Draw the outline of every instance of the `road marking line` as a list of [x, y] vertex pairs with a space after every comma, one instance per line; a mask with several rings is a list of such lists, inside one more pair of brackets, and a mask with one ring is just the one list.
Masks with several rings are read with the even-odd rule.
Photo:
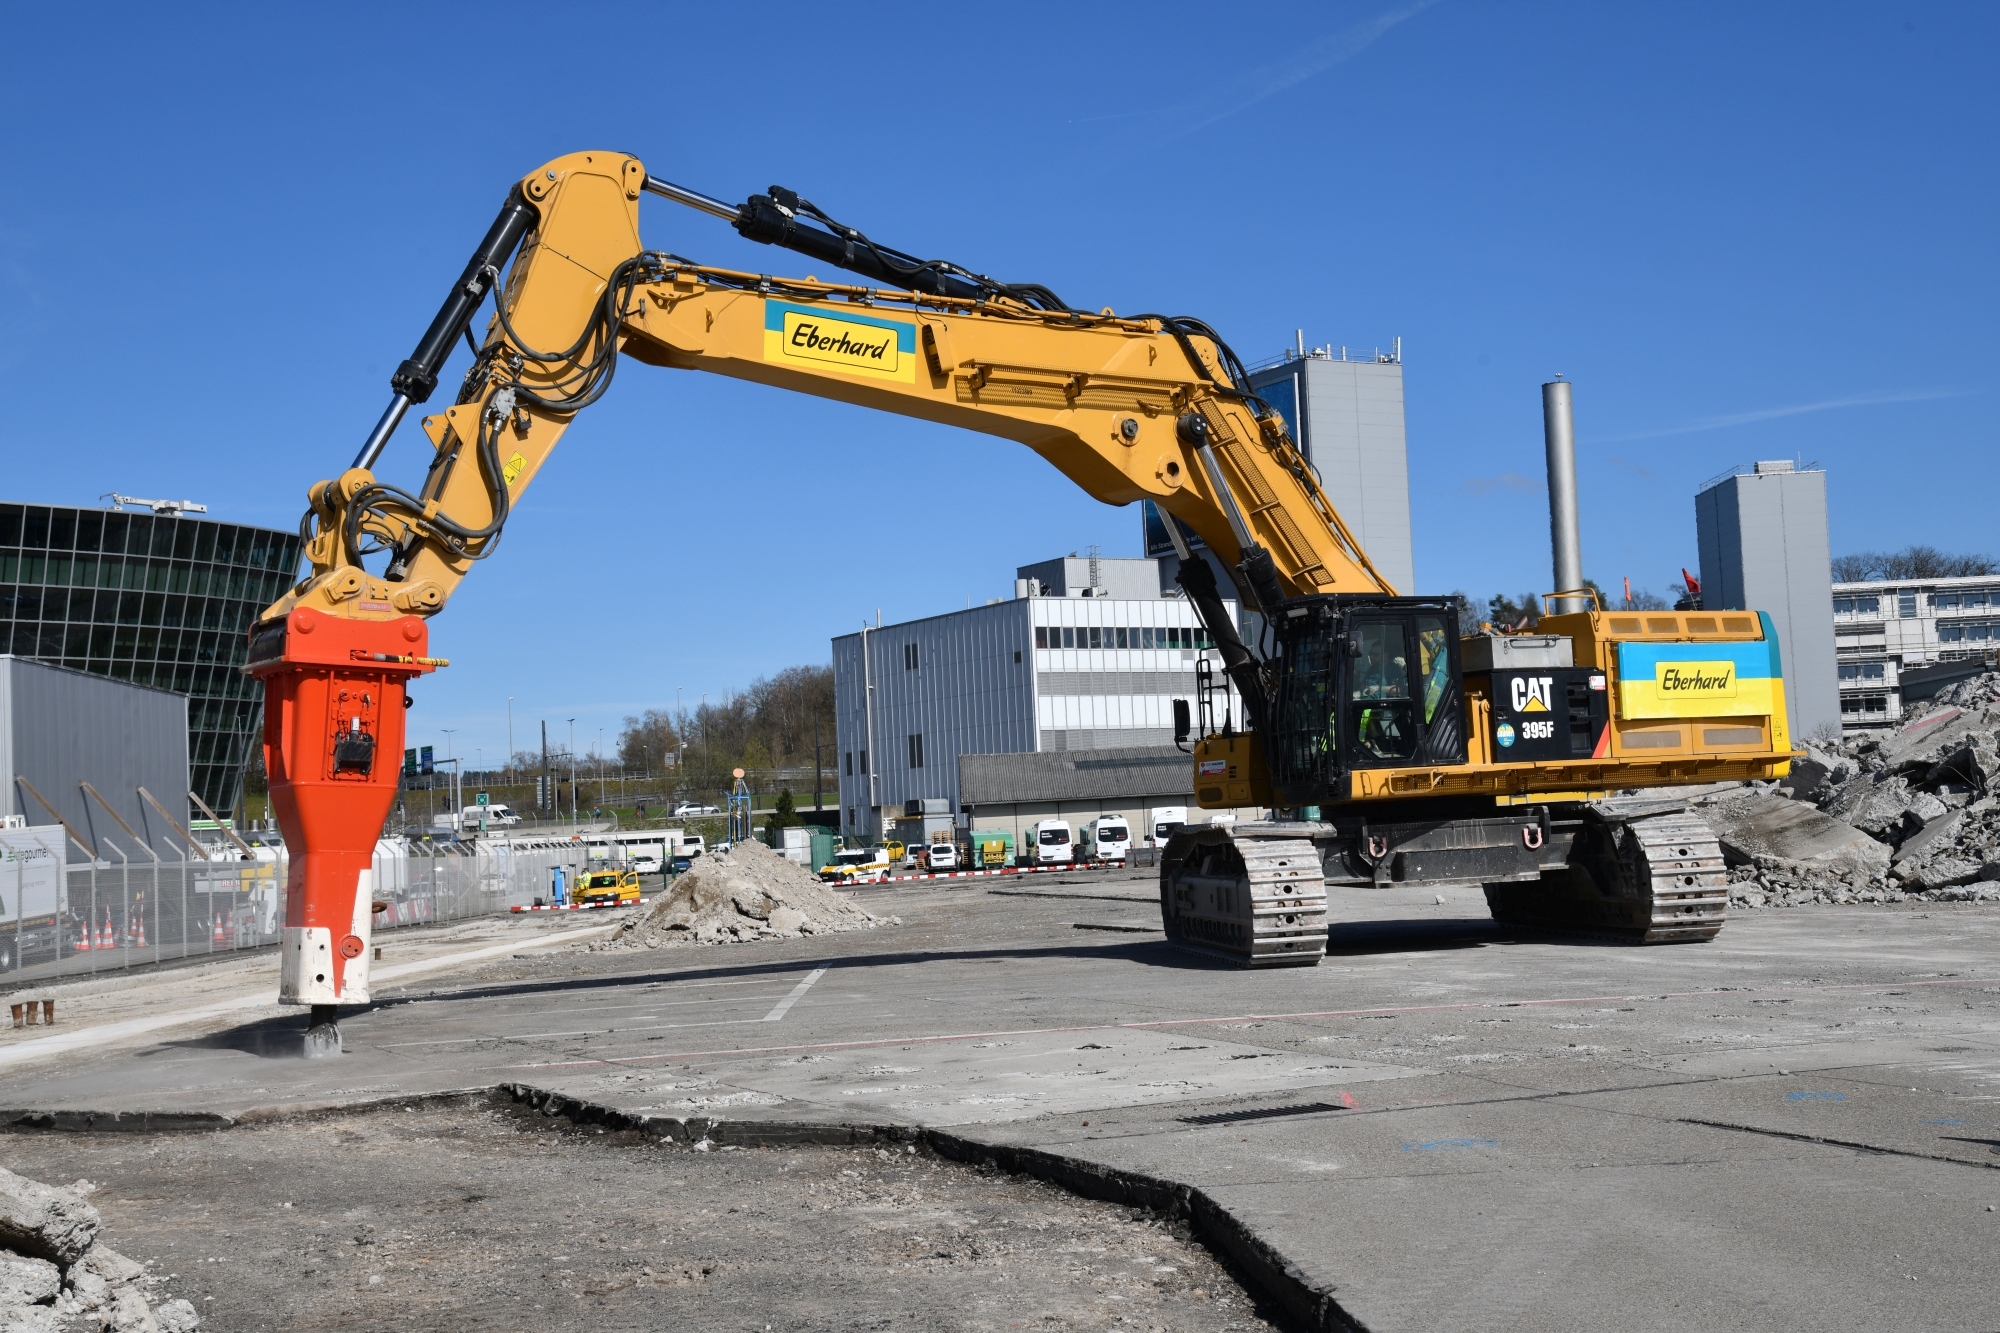
[[762, 1021], [767, 1022], [775, 1022], [781, 1020], [791, 1007], [829, 970], [825, 967], [821, 967], [808, 974], [788, 995], [778, 1002]]

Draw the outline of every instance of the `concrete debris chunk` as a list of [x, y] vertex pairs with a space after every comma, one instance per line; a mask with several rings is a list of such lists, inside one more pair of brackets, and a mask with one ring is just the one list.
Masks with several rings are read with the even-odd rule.
[[1742, 792], [1703, 811], [1727, 858], [1739, 864], [1753, 863], [1760, 857], [1817, 865], [1829, 870], [1845, 869], [1866, 879], [1889, 865], [1890, 848], [1856, 828], [1800, 802], [1790, 801], [1769, 792]]
[[101, 1220], [96, 1210], [73, 1192], [37, 1182], [0, 1168], [0, 1245], [17, 1252], [67, 1266], [83, 1255], [97, 1235]]
[[191, 1333], [198, 1328], [200, 1321], [194, 1306], [185, 1299], [176, 1298], [163, 1303], [153, 1310], [154, 1321], [161, 1333]]
[[44, 1259], [0, 1253], [0, 1308], [40, 1304], [52, 1301], [60, 1291], [62, 1279], [60, 1270], [52, 1263]]
[[65, 1328], [65, 1317], [51, 1305], [28, 1305], [0, 1308], [0, 1333], [56, 1333]]
[[112, 1302], [112, 1294], [109, 1283], [97, 1273], [76, 1267], [68, 1275], [70, 1295], [83, 1310], [89, 1311], [103, 1308]]
[[668, 947], [727, 943], [874, 928], [886, 923], [856, 906], [850, 897], [819, 881], [811, 871], [778, 855], [759, 842], [747, 841], [697, 859], [692, 868], [670, 883], [643, 918], [625, 923], [606, 947]]
[[1933, 819], [1918, 832], [1907, 839], [1897, 848], [1892, 858], [1893, 863], [1920, 862], [1941, 849], [1950, 846], [1954, 835], [1965, 818], [1964, 811], [1955, 811]]
[[113, 1288], [135, 1282], [145, 1274], [141, 1265], [100, 1243], [93, 1246], [75, 1265], [75, 1269], [95, 1273]]
[[143, 1296], [137, 1291], [127, 1288], [118, 1294], [110, 1306], [108, 1326], [112, 1333], [159, 1333], [158, 1326]]

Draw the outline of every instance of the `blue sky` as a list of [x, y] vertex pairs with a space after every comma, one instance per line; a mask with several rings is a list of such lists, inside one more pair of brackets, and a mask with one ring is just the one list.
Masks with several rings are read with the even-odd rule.
[[[1539, 591], [1549, 580], [1538, 385], [1559, 370], [1575, 383], [1587, 572], [1657, 590], [1694, 557], [1692, 494], [1703, 479], [1758, 458], [1796, 457], [1828, 468], [1834, 551], [1929, 543], [1996, 554], [1995, 62], [2000, 11], [1988, 5], [1431, 4], [875, 6], [865, 24], [818, 6], [39, 6], [10, 15], [10, 71], [0, 91], [14, 185], [0, 223], [0, 374], [8, 499], [88, 504], [107, 491], [200, 499], [216, 517], [290, 527], [311, 481], [342, 470], [387, 398], [387, 385], [514, 179], [556, 154], [596, 147], [639, 153], [656, 174], [731, 200], [781, 182], [887, 243], [1055, 289], [1073, 304], [1196, 314], [1257, 361], [1291, 341], [1403, 345], [1419, 590]], [[512, 694], [518, 746], [542, 717], [586, 748], [630, 711], [721, 694], [794, 662], [826, 660], [830, 635], [1004, 593], [1016, 565], [1091, 545], [1136, 555], [1137, 513], [1100, 507], [1019, 446], [754, 386], [632, 365], [572, 430], [509, 526], [506, 549], [460, 590], [432, 640], [456, 664], [422, 689], [412, 737], [499, 759]], [[741, 241], [725, 225], [649, 197], [641, 217], [647, 244], [742, 268], [805, 273], [806, 261]], [[406, 429], [379, 470], [397, 481], [420, 477], [421, 436]]]

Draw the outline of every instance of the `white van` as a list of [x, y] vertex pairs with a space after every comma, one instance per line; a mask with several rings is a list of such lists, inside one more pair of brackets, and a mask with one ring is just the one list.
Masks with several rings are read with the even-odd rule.
[[1131, 843], [1131, 831], [1128, 823], [1123, 816], [1107, 815], [1094, 820], [1084, 826], [1078, 849], [1078, 860], [1099, 862], [1122, 861], [1127, 859]]
[[1025, 834], [1023, 860], [1030, 864], [1070, 863], [1074, 854], [1072, 830], [1068, 821], [1055, 819], [1041, 821], [1029, 827]]
[[1187, 807], [1162, 807], [1153, 809], [1149, 816], [1150, 836], [1149, 845], [1163, 849], [1172, 835], [1187, 824]]
[[952, 842], [935, 842], [928, 845], [925, 850], [928, 868], [933, 872], [957, 870], [959, 863], [958, 846]]

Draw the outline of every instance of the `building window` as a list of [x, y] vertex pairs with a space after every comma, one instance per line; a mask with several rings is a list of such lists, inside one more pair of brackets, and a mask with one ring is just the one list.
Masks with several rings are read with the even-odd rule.
[[1898, 594], [1897, 600], [1898, 606], [1898, 617], [1905, 619], [1917, 617], [1917, 594], [1913, 591]]
[[854, 772], [853, 752], [845, 752], [844, 761], [844, 771], [846, 776], [852, 776]]
[[919, 666], [919, 647], [914, 643], [906, 643], [904, 647], [904, 665], [906, 670], [916, 670]]
[[1116, 638], [1116, 647], [1120, 649], [1128, 649], [1131, 645], [1128, 637], [1129, 631], [1124, 627], [1120, 627], [1115, 630]]
[[1875, 694], [1868, 695], [1848, 694], [1842, 697], [1841, 710], [1844, 717], [1886, 717], [1888, 709], [1887, 695]]
[[1839, 665], [1839, 679], [1843, 682], [1883, 681], [1885, 677], [1885, 664], [1877, 662]]
[[857, 827], [854, 807], [847, 807], [847, 828], [854, 831]]
[[1022, 661], [1022, 654], [1021, 650], [1015, 650], [1013, 654], [1013, 660], [1015, 664], [1020, 664]]
[[1040, 649], [1045, 649], [1049, 647], [1048, 634], [1048, 627], [1038, 625], [1035, 629], [1035, 648]]
[[865, 748], [860, 751], [859, 758], [859, 771], [863, 776], [869, 773], [868, 763], [868, 752]]
[[909, 756], [909, 767], [913, 769], [922, 768], [924, 764], [924, 757], [923, 736], [919, 734], [912, 734], [907, 737]]
[[1062, 631], [1062, 647], [1066, 649], [1072, 649], [1076, 647], [1075, 628], [1065, 627]]
[[1087, 645], [1089, 649], [1099, 649], [1103, 647], [1102, 636], [1102, 631], [1100, 627], [1087, 627], [1088, 640]]
[[1841, 597], [1834, 600], [1835, 614], [1880, 615], [1880, 597]]

